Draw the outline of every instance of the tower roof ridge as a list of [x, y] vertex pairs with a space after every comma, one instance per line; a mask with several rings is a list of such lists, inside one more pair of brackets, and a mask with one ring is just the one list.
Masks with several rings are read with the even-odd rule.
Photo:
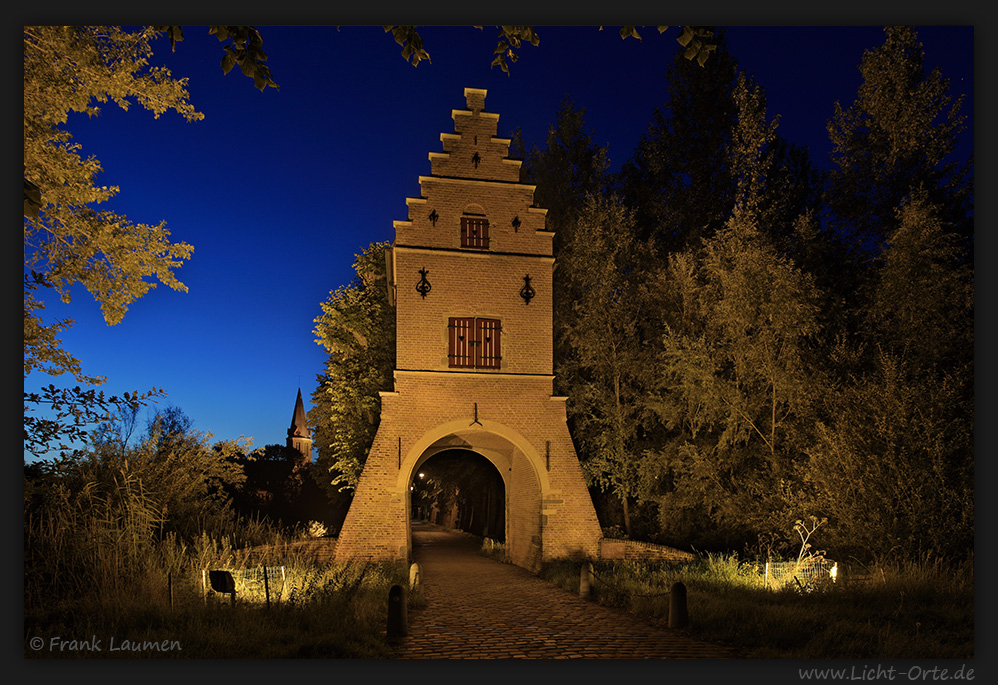
[[291, 424], [288, 430], [288, 438], [299, 437], [310, 438], [310, 432], [306, 423], [305, 413], [303, 403], [300, 387], [299, 387], [295, 406]]

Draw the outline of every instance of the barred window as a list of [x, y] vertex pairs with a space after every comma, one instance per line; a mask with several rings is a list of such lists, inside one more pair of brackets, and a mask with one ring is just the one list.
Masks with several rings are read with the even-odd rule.
[[489, 249], [489, 223], [487, 218], [480, 217], [461, 216], [461, 247], [481, 249]]

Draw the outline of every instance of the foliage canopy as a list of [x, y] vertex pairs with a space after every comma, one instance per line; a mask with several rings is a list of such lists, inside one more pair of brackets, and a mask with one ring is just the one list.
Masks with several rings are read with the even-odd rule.
[[[40, 313], [46, 308], [41, 292], [50, 291], [66, 303], [80, 286], [95, 298], [108, 325], [118, 324], [132, 303], [160, 283], [186, 293], [187, 288], [174, 273], [193, 252], [191, 244], [172, 242], [164, 221], [156, 225], [137, 223], [118, 213], [97, 208], [120, 192], [118, 186], [98, 186], [96, 178], [103, 168], [94, 156], [85, 157], [69, 131], [71, 115], [99, 116], [102, 105], [111, 102], [126, 110], [135, 104], [151, 112], [156, 119], [172, 109], [191, 123], [204, 118], [189, 101], [186, 78], [174, 78], [168, 68], [151, 66], [153, 40], [166, 32], [173, 47], [184, 38], [180, 26], [146, 27], [130, 32], [114, 26], [25, 26], [24, 31], [24, 255], [23, 285], [24, 313], [24, 378], [36, 371], [56, 376], [69, 372], [79, 384], [99, 385], [106, 379], [85, 374], [79, 360], [63, 348], [59, 335], [74, 323], [66, 318], [46, 323]], [[163, 391], [107, 397], [89, 390], [48, 387], [41, 393], [25, 393], [25, 446], [37, 454], [88, 435], [87, 425], [111, 418], [117, 410], [138, 406]], [[215, 26], [208, 31], [225, 43], [222, 69], [227, 73], [236, 63], [261, 89], [275, 85], [266, 66], [259, 33], [251, 27]], [[30, 405], [54, 407], [56, 418], [42, 419], [29, 415]]]
[[391, 390], [395, 357], [395, 332], [394, 309], [390, 303], [386, 272], [385, 253], [388, 243], [373, 243], [353, 261], [356, 276], [351, 283], [332, 292], [322, 306], [323, 313], [315, 319], [316, 341], [330, 353], [312, 398], [314, 407], [309, 413], [309, 421], [319, 453], [317, 464], [329, 474], [322, 484], [333, 491], [353, 488], [358, 480], [379, 423], [380, 399], [378, 392]]

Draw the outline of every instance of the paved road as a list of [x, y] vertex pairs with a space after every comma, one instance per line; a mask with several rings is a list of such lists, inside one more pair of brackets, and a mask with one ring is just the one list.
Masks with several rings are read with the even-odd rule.
[[412, 659], [444, 658], [563, 659], [581, 658], [606, 659], [738, 658], [737, 654], [726, 648], [693, 640], [678, 631], [653, 627], [624, 612], [601, 606], [543, 580], [518, 567], [499, 563], [478, 554], [475, 539], [435, 527], [413, 527], [413, 554], [421, 569], [426, 608], [410, 610], [408, 636], [398, 640], [397, 658]]

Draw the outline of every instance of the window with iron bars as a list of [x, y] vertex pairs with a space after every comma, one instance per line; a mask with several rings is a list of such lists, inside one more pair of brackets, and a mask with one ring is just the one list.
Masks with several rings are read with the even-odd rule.
[[501, 361], [501, 320], [472, 317], [449, 317], [448, 336], [449, 344], [448, 355], [449, 367], [455, 368], [499, 369]]
[[461, 216], [461, 247], [481, 249], [489, 249], [489, 224], [488, 219], [481, 217]]

